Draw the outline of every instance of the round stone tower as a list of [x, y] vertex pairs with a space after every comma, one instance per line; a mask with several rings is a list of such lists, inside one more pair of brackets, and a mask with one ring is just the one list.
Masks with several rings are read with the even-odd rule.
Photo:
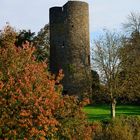
[[72, 94], [80, 96], [80, 97], [84, 95], [89, 93], [91, 88], [90, 79], [90, 58], [89, 37], [89, 14], [88, 5], [86, 2], [80, 1], [69, 1], [62, 7], [54, 7], [50, 9], [50, 69], [53, 73], [57, 74], [60, 69], [63, 69], [64, 73], [64, 77], [62, 83], [64, 87], [64, 92], [69, 94], [72, 95]]

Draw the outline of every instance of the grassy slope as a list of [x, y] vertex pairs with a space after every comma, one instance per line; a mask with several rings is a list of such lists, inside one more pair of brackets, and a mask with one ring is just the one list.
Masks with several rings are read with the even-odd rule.
[[[90, 121], [97, 120], [103, 120], [110, 119], [110, 107], [106, 105], [97, 105], [95, 106], [88, 106], [84, 108], [84, 110], [87, 114]], [[117, 116], [122, 115], [140, 115], [140, 106], [123, 105], [118, 105], [116, 108], [116, 114]]]

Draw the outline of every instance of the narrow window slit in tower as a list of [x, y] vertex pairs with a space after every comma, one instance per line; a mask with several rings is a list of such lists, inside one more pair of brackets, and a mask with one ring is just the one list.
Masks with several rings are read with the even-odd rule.
[[88, 63], [90, 66], [90, 55], [88, 55]]
[[63, 40], [62, 47], [62, 48], [66, 47], [64, 46], [64, 42]]

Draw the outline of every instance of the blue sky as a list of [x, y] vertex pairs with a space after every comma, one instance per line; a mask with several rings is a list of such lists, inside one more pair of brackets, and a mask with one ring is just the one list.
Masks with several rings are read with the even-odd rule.
[[[0, 6], [1, 4], [0, 13], [0, 29], [2, 29], [6, 22], [8, 22], [17, 29], [31, 29], [32, 32], [38, 32], [43, 26], [49, 22], [49, 8], [55, 6], [60, 6], [64, 5], [67, 1], [68, 0], [0, 0]], [[107, 28], [111, 30], [114, 29], [118, 29], [118, 31], [121, 27], [121, 23], [126, 21], [126, 18], [130, 12], [140, 12], [140, 0], [83, 0], [89, 2], [90, 23], [90, 28], [91, 40], [99, 35], [101, 31], [103, 28]]]

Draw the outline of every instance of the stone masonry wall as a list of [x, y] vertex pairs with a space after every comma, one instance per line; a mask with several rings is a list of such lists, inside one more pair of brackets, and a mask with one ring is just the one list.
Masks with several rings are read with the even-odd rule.
[[83, 96], [84, 93], [90, 92], [90, 86], [91, 88], [90, 79], [91, 75], [90, 74], [90, 61], [89, 40], [89, 16], [88, 5], [86, 2], [76, 1], [69, 1], [62, 7], [54, 7], [50, 9], [50, 36], [51, 40], [50, 41], [51, 45], [50, 54], [50, 68], [53, 73], [57, 73], [59, 69], [63, 69], [65, 75], [63, 80], [62, 83], [64, 87], [64, 91], [71, 95], [74, 94], [74, 95]]

